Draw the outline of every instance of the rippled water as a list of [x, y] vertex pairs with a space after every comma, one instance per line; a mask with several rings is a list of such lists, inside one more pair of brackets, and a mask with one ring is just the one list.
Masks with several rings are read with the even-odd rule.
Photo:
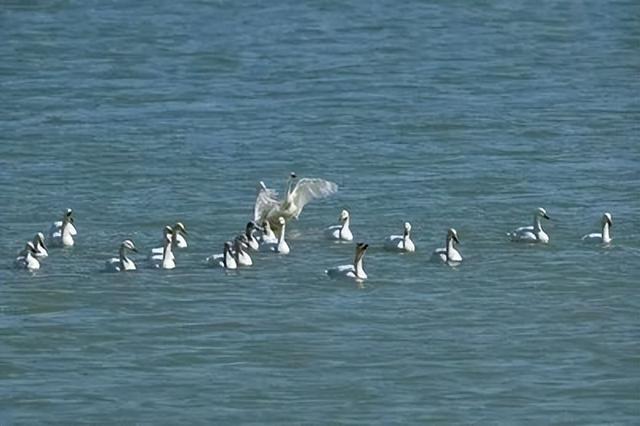
[[[4, 235], [0, 257], [0, 423], [311, 423], [394, 424], [471, 423], [638, 423], [640, 391], [639, 337], [640, 214], [640, 8], [636, 1], [568, 2], [554, 1], [384, 2], [74, 1], [3, 1], [0, 10], [0, 215]], [[202, 264], [249, 220], [258, 179], [280, 189], [292, 169], [300, 175], [328, 178], [341, 185], [338, 196], [309, 206], [290, 230], [291, 256], [255, 255], [255, 266], [227, 275]], [[123, 238], [132, 237], [144, 253], [159, 242], [162, 226], [180, 219], [188, 226], [190, 247], [178, 253], [175, 271], [141, 269], [131, 274], [104, 274], [101, 269]], [[73, 250], [54, 249], [35, 275], [11, 268], [15, 254], [34, 233], [47, 227], [67, 207], [74, 207], [79, 234]], [[354, 245], [328, 243], [321, 234], [344, 207], [351, 210], [356, 238], [372, 244], [364, 263], [370, 278], [363, 287], [325, 278], [323, 269], [351, 261]], [[546, 248], [508, 243], [504, 232], [528, 222], [537, 206], [544, 206], [555, 220], [545, 226], [552, 241]], [[459, 231], [464, 263], [455, 269], [427, 261], [451, 225]], [[380, 249], [384, 236], [399, 232], [405, 220], [412, 221], [418, 253], [398, 256]], [[614, 243], [610, 248], [582, 244], [580, 235], [597, 231], [602, 211], [612, 211]]]

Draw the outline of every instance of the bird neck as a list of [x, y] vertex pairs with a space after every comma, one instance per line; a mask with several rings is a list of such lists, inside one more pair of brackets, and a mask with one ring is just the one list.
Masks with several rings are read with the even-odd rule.
[[233, 259], [231, 251], [229, 247], [225, 245], [224, 249], [223, 260], [224, 267], [227, 268], [229, 264], [229, 262]]
[[163, 253], [163, 262], [170, 258], [172, 251], [174, 236], [172, 235], [173, 236], [169, 239], [170, 238], [165, 238]]
[[363, 266], [363, 259], [364, 253], [360, 252], [356, 254], [354, 260], [354, 267], [356, 274], [356, 276], [361, 277], [365, 275], [364, 269]]
[[454, 239], [453, 238], [448, 236], [446, 242], [446, 252], [447, 258], [451, 258], [450, 257], [451, 252], [455, 250], [454, 241]]
[[70, 235], [70, 226], [69, 228], [70, 221], [66, 218], [65, 218], [62, 223], [61, 230], [61, 234], [62, 236], [66, 235]]
[[124, 269], [125, 265], [129, 260], [126, 255], [126, 250], [124, 246], [121, 246], [119, 250], [119, 260], [121, 268]]
[[285, 233], [286, 223], [281, 226], [280, 233], [278, 239], [278, 244], [281, 245], [285, 238]]
[[542, 229], [541, 224], [541, 220], [539, 215], [535, 215], [533, 221], [533, 227], [534, 231], [541, 231]]
[[608, 222], [606, 221], [604, 221], [602, 229], [602, 237], [603, 241], [609, 241], [610, 239], [610, 226]]

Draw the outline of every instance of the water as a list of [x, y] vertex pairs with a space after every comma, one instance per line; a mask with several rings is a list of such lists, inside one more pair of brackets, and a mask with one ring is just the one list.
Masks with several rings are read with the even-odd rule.
[[[4, 235], [0, 250], [0, 424], [68, 423], [349, 423], [353, 424], [638, 423], [640, 386], [638, 279], [640, 275], [640, 78], [640, 8], [636, 1], [570, 2], [345, 2], [72, 1], [4, 1], [0, 11], [0, 218]], [[300, 175], [334, 180], [341, 186], [338, 196], [309, 206], [290, 228], [291, 256], [256, 255], [255, 266], [230, 275], [204, 267], [202, 259], [220, 249], [250, 218], [257, 180], [278, 188], [292, 169]], [[124, 238], [131, 237], [145, 254], [159, 242], [162, 226], [182, 219], [189, 231], [189, 249], [178, 253], [178, 268], [168, 272], [145, 269], [129, 274], [104, 274], [100, 269]], [[11, 269], [14, 255], [35, 232], [45, 229], [67, 207], [74, 207], [79, 234], [73, 250], [54, 250], [36, 274]], [[354, 246], [324, 241], [321, 229], [335, 222], [342, 207], [351, 210], [356, 238], [372, 244], [364, 263], [370, 278], [363, 287], [326, 278], [323, 269], [350, 261]], [[555, 220], [545, 226], [552, 240], [546, 248], [507, 243], [504, 232], [527, 223], [537, 206], [544, 206]], [[465, 261], [456, 269], [427, 262], [430, 252], [443, 244], [447, 227], [457, 228]], [[392, 255], [380, 249], [384, 236], [399, 233], [406, 220], [413, 222], [417, 254]], [[612, 211], [614, 244], [609, 248], [582, 244], [580, 235], [598, 230], [601, 212]]]

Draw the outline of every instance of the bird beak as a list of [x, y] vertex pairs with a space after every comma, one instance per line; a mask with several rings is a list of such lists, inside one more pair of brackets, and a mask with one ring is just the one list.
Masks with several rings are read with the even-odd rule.
[[131, 249], [132, 251], [138, 253], [138, 251], [135, 247]]
[[543, 217], [548, 220], [552, 220], [551, 219], [547, 214], [544, 214]]
[[457, 235], [454, 234], [453, 237], [454, 241], [458, 244], [460, 244], [460, 242], [457, 236]]

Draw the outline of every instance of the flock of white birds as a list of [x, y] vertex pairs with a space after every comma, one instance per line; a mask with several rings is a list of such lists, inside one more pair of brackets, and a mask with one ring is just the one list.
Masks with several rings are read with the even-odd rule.
[[[290, 253], [290, 248], [285, 239], [286, 223], [292, 219], [298, 219], [305, 205], [313, 200], [325, 198], [337, 192], [338, 186], [334, 183], [323, 179], [313, 178], [298, 179], [292, 172], [287, 181], [283, 198], [279, 200], [277, 192], [260, 182], [255, 204], [253, 220], [247, 223], [244, 233], [224, 243], [222, 253], [209, 256], [205, 259], [209, 266], [233, 270], [254, 264], [249, 252], [266, 251], [285, 255]], [[15, 267], [32, 271], [40, 269], [40, 262], [48, 256], [48, 247], [72, 247], [77, 234], [72, 209], [65, 209], [62, 219], [52, 224], [46, 236], [41, 232], [37, 233], [32, 241], [28, 241], [15, 260]], [[183, 223], [178, 222], [172, 226], [166, 226], [163, 230], [162, 247], [153, 248], [148, 258], [152, 267], [164, 269], [176, 268], [175, 249], [187, 247], [187, 231]], [[511, 241], [530, 243], [549, 243], [549, 236], [542, 228], [542, 219], [551, 219], [544, 208], [538, 208], [534, 213], [532, 225], [520, 227], [507, 234]], [[325, 270], [328, 276], [336, 278], [348, 278], [360, 281], [367, 279], [362, 260], [369, 244], [357, 243], [353, 263]], [[105, 264], [106, 271], [117, 272], [136, 270], [136, 264], [129, 256], [129, 252], [138, 252], [132, 239], [126, 239], [121, 243], [118, 256], [107, 260]], [[432, 258], [450, 265], [461, 263], [463, 258], [457, 247], [459, 239], [456, 229], [450, 228], [447, 232], [445, 247], [434, 250]], [[411, 223], [405, 222], [402, 235], [390, 235], [385, 242], [385, 249], [404, 252], [413, 252], [417, 249], [411, 238]], [[325, 236], [332, 240], [353, 241], [353, 234], [350, 227], [350, 213], [346, 210], [341, 210], [338, 224], [325, 229]], [[607, 244], [612, 241], [610, 230], [613, 224], [611, 213], [603, 213], [601, 224], [601, 232], [584, 235], [581, 239]]]

